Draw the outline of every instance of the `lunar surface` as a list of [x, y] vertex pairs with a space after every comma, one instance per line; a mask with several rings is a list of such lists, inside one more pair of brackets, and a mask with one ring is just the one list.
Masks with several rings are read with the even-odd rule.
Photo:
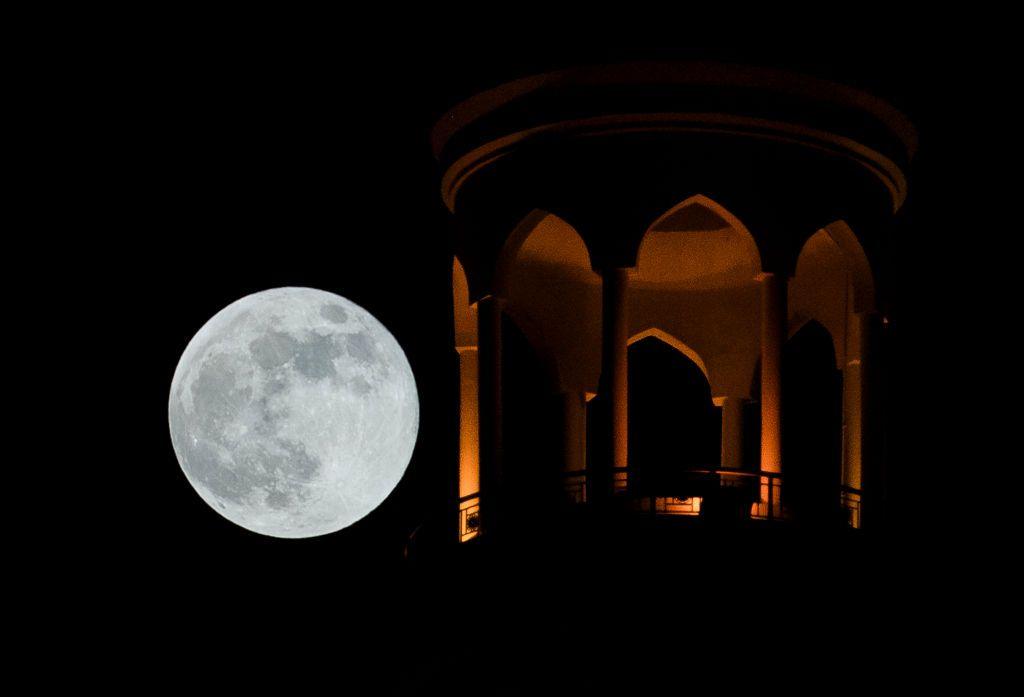
[[278, 288], [249, 295], [224, 308], [204, 325], [186, 347], [174, 374], [169, 401], [169, 422], [172, 444], [186, 477], [202, 499], [225, 518], [249, 530], [274, 537], [301, 538], [327, 534], [349, 526], [376, 508], [398, 484], [411, 458], [418, 430], [419, 410], [415, 381], [403, 350], [385, 327], [363, 308], [337, 295], [309, 288]]

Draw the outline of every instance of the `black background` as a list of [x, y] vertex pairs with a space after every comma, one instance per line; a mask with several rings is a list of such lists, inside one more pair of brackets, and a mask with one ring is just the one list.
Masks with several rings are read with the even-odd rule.
[[[673, 689], [699, 678], [759, 685], [776, 683], [792, 669], [812, 680], [812, 664], [845, 681], [854, 672], [907, 667], [906, 639], [929, 646], [953, 612], [929, 573], [935, 550], [953, 545], [955, 524], [934, 514], [937, 470], [958, 458], [954, 443], [935, 444], [934, 432], [967, 430], [968, 423], [955, 414], [958, 375], [938, 371], [933, 331], [952, 290], [935, 272], [948, 266], [943, 230], [951, 218], [950, 202], [965, 183], [964, 117], [979, 104], [979, 75], [945, 46], [904, 35], [819, 43], [764, 41], [730, 47], [576, 47], [545, 41], [484, 45], [435, 37], [425, 46], [383, 40], [360, 43], [291, 34], [227, 32], [200, 38], [139, 35], [126, 45], [95, 47], [105, 55], [103, 76], [76, 101], [101, 122], [88, 146], [99, 188], [90, 207], [100, 215], [87, 246], [93, 344], [123, 381], [97, 386], [109, 400], [93, 405], [113, 432], [89, 441], [103, 461], [89, 476], [107, 499], [64, 533], [85, 561], [71, 564], [75, 602], [87, 611], [80, 651], [95, 674], [114, 681], [141, 667], [151, 678], [188, 683], [200, 669], [228, 685], [277, 681], [295, 687], [309, 677], [334, 680], [332, 691], [345, 692], [353, 675], [369, 675], [378, 692], [433, 685], [446, 694], [530, 694], [545, 680], [575, 687], [644, 680]], [[428, 518], [445, 485], [439, 471], [455, 464], [457, 422], [451, 336], [449, 223], [427, 137], [434, 122], [458, 100], [507, 79], [565, 65], [660, 57], [703, 58], [784, 67], [853, 84], [891, 101], [919, 126], [922, 147], [910, 177], [910, 197], [890, 249], [892, 351], [889, 454], [895, 512], [885, 533], [854, 542], [729, 540], [694, 543], [696, 551], [660, 548], [655, 555], [588, 554], [579, 559], [521, 551], [501, 559], [453, 559], [419, 567], [402, 560], [408, 535]], [[349, 529], [322, 538], [286, 541], [254, 535], [222, 519], [195, 495], [175, 460], [166, 425], [166, 398], [177, 359], [196, 330], [223, 306], [253, 291], [284, 285], [312, 286], [341, 294], [366, 308], [385, 324], [404, 347], [417, 378], [421, 407], [420, 438], [406, 477], [381, 508]]]

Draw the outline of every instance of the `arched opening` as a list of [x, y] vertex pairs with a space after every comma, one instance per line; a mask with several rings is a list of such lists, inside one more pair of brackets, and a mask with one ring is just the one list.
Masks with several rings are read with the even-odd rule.
[[851, 285], [852, 307], [852, 312], [862, 312], [872, 310], [875, 306], [875, 282], [870, 263], [864, 249], [853, 231], [845, 221], [839, 220], [827, 226], [817, 234], [826, 233], [833, 244], [843, 252], [845, 259]]
[[750, 284], [756, 274], [761, 271], [761, 257], [755, 240], [741, 221], [720, 205], [703, 195], [695, 195], [674, 206], [651, 224], [644, 236], [637, 257], [638, 279], [645, 282], [666, 285], [678, 290], [701, 290], [711, 288], [729, 288]]
[[558, 373], [561, 389], [579, 393], [596, 390], [599, 369], [601, 278], [592, 270], [589, 252], [584, 241], [573, 227], [557, 216], [538, 210], [527, 216], [506, 241], [498, 258], [495, 278], [496, 294], [505, 300], [504, 309], [535, 348], [549, 364], [549, 370]]
[[[828, 438], [839, 437], [841, 495], [829, 497], [841, 499], [847, 525], [859, 528], [864, 472], [872, 466], [871, 429], [867, 427], [865, 395], [873, 366], [869, 338], [876, 315], [875, 283], [869, 259], [856, 235], [846, 223], [840, 220], [820, 229], [805, 242], [797, 261], [794, 277], [789, 288], [789, 329], [794, 338], [813, 320], [815, 326], [823, 327], [831, 337], [835, 366], [841, 373], [841, 426], [828, 428]], [[798, 452], [807, 446], [794, 442], [790, 436], [790, 446]], [[794, 496], [800, 497], [798, 481]], [[799, 408], [790, 400], [790, 410]], [[830, 447], [830, 464], [835, 444]], [[835, 472], [829, 464], [829, 477]]]
[[804, 244], [798, 257], [794, 276], [789, 285], [789, 324], [791, 333], [812, 319], [823, 325], [832, 337], [839, 367], [851, 358], [847, 353], [851, 317], [874, 310], [874, 279], [866, 254], [851, 229], [841, 220], [815, 232]]
[[645, 496], [688, 498], [680, 477], [686, 470], [718, 468], [721, 449], [721, 410], [713, 404], [710, 385], [700, 365], [683, 352], [656, 336], [650, 335], [633, 342], [628, 351], [629, 385], [629, 492]]
[[[541, 210], [536, 210], [525, 217], [505, 242], [496, 264], [495, 294], [503, 300], [503, 312], [516, 325], [509, 342], [522, 340], [521, 360], [506, 356], [505, 394], [508, 423], [508, 447], [522, 450], [508, 455], [523, 464], [505, 466], [513, 480], [522, 475], [523, 503], [551, 494], [551, 476], [561, 477], [558, 496], [581, 502], [585, 499], [587, 444], [587, 396], [596, 392], [600, 368], [601, 322], [601, 277], [592, 270], [589, 251], [583, 239], [567, 221]], [[552, 455], [558, 460], [553, 467], [550, 462]], [[542, 447], [544, 453], [528, 452]]]
[[710, 383], [713, 397], [740, 400], [748, 399], [752, 368], [760, 351], [759, 327], [760, 287], [757, 278], [761, 271], [760, 254], [755, 240], [742, 223], [726, 209], [706, 197], [698, 195], [688, 198], [657, 219], [646, 232], [638, 249], [636, 269], [629, 282], [629, 319], [631, 336], [655, 326], [672, 336], [685, 336], [690, 350], [701, 357], [700, 363]]
[[839, 496], [842, 466], [842, 374], [837, 370], [832, 337], [822, 324], [812, 320], [804, 325], [784, 346], [782, 367], [783, 385], [782, 395], [783, 503], [790, 518], [801, 523], [832, 525], [840, 520]]

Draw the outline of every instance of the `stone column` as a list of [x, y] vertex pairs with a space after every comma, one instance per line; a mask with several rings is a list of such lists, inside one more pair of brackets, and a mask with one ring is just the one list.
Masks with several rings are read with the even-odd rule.
[[[774, 273], [762, 273], [759, 277], [761, 290], [761, 471], [767, 473], [782, 473], [782, 436], [781, 432], [782, 378], [781, 374], [782, 350], [787, 334], [788, 313], [787, 306], [787, 286], [785, 276]], [[760, 497], [764, 516], [776, 518], [782, 514], [781, 479], [762, 476]]]
[[489, 295], [479, 300], [477, 305], [479, 386], [480, 491], [481, 495], [480, 510], [483, 531], [487, 534], [500, 526], [502, 515], [502, 446], [502, 299]]
[[718, 401], [722, 411], [721, 462], [721, 467], [727, 469], [741, 469], [743, 464], [742, 455], [743, 427], [743, 400], [738, 397], [721, 397]]
[[604, 403], [602, 425], [607, 450], [600, 458], [611, 471], [597, 472], [588, 477], [591, 499], [597, 503], [607, 500], [614, 492], [616, 475], [620, 478], [621, 486], [625, 486], [624, 471], [628, 464], [628, 276], [628, 269], [624, 267], [610, 267], [603, 272], [601, 399]]
[[861, 489], [862, 485], [863, 407], [863, 382], [864, 372], [862, 368], [863, 361], [864, 315], [860, 313], [849, 313], [847, 320], [846, 359], [843, 369], [843, 461], [842, 482], [844, 486]]
[[462, 346], [457, 348], [459, 359], [460, 385], [459, 471], [459, 499], [479, 492], [480, 484], [479, 402], [478, 363], [478, 348], [474, 346]]
[[479, 529], [473, 522], [479, 522], [480, 461], [479, 420], [479, 362], [478, 347], [474, 345], [456, 346], [459, 374], [459, 459], [457, 489], [457, 506], [459, 513], [457, 539], [464, 541], [475, 537]]
[[[879, 405], [872, 398], [872, 389], [876, 374], [879, 317], [875, 312], [848, 313], [847, 323], [846, 360], [843, 369], [843, 460], [842, 485], [861, 491], [860, 508], [862, 513], [881, 496], [881, 475], [873, 465], [877, 458], [878, 444], [874, 426]], [[863, 521], [857, 519], [856, 523], [859, 528]]]
[[585, 437], [586, 405], [584, 395], [578, 392], [570, 391], [561, 394], [563, 417], [563, 472], [579, 472], [585, 469]]
[[762, 273], [759, 278], [761, 285], [761, 403], [762, 426], [761, 433], [761, 470], [780, 474], [782, 463], [781, 440], [781, 403], [782, 397], [781, 370], [782, 348], [786, 338], [787, 326], [787, 290], [785, 277], [772, 273]]
[[561, 394], [563, 419], [563, 487], [572, 500], [578, 502], [585, 500], [584, 492], [586, 471], [586, 396], [580, 392], [570, 391]]

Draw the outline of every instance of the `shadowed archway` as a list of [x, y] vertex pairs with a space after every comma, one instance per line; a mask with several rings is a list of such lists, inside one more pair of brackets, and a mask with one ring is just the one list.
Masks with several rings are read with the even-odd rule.
[[715, 468], [719, 465], [721, 441], [721, 412], [712, 402], [711, 388], [701, 367], [686, 354], [655, 335], [648, 335], [633, 343], [629, 349], [629, 434], [630, 490], [637, 493], [665, 495], [657, 489], [676, 472], [685, 469]]

